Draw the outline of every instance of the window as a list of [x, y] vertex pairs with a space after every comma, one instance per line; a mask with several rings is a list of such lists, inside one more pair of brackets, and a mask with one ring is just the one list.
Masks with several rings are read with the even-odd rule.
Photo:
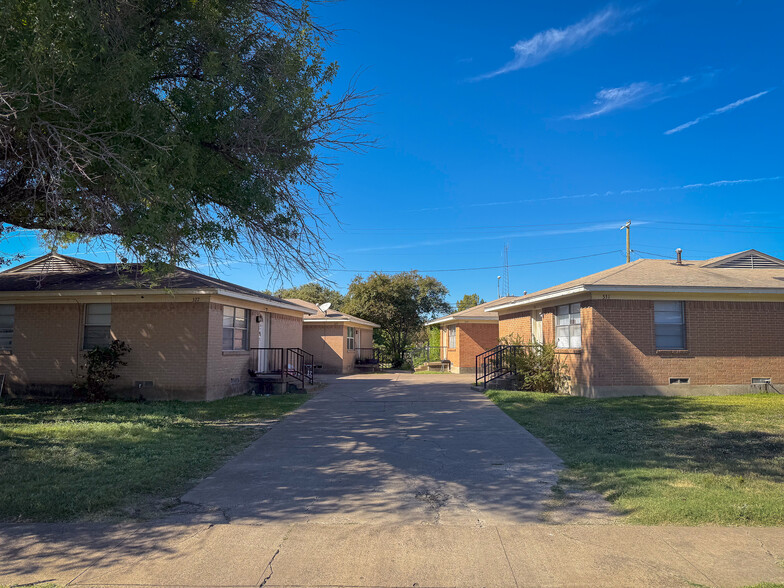
[[223, 350], [248, 350], [248, 334], [249, 310], [228, 306], [223, 306]]
[[448, 348], [456, 348], [456, 326], [448, 326]]
[[680, 349], [685, 349], [685, 331], [683, 302], [679, 301], [660, 301], [654, 303], [654, 314], [655, 330], [656, 348], [661, 350]]
[[108, 346], [112, 343], [111, 326], [112, 305], [107, 303], [85, 304], [85, 315], [84, 328], [83, 349], [88, 350], [98, 347]]
[[348, 350], [354, 350], [355, 346], [355, 327], [347, 327], [346, 345]]
[[558, 306], [556, 312], [556, 348], [581, 348], [581, 303], [572, 303], [574, 304]]
[[12, 346], [15, 308], [14, 305], [0, 305], [0, 351], [12, 351]]

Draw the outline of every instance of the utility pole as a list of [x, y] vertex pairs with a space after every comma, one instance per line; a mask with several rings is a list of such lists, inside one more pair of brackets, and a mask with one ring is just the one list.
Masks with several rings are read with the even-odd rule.
[[631, 259], [630, 236], [630, 230], [631, 222], [630, 220], [621, 227], [621, 230], [626, 229], [626, 263], [630, 263]]
[[[509, 282], [509, 261], [508, 254], [509, 248], [508, 243], [504, 245], [503, 263], [504, 267], [503, 274], [503, 279], [501, 292], [503, 292], [505, 296], [509, 296], [510, 289]], [[500, 299], [500, 292], [499, 297]]]

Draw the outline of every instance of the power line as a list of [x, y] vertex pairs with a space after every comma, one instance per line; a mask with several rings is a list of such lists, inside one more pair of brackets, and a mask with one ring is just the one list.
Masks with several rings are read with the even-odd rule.
[[[371, 273], [377, 272], [384, 273], [395, 273], [411, 271], [417, 271], [423, 273], [454, 272], [467, 271], [474, 271], [496, 269], [502, 269], [507, 266], [500, 265], [495, 266], [486, 266], [478, 267], [456, 268], [428, 269], [414, 269], [412, 268], [400, 270], [384, 270], [378, 269], [374, 270], [354, 269], [338, 269], [330, 270], [334, 272]], [[516, 264], [509, 264], [509, 267], [520, 267], [562, 262], [589, 258], [619, 253], [624, 251], [620, 249], [610, 251], [573, 257], [522, 263]]]

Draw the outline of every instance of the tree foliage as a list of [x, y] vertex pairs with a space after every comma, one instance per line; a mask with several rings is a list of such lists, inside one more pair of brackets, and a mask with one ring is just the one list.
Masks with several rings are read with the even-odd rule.
[[336, 310], [341, 310], [344, 303], [344, 297], [341, 293], [337, 291], [314, 282], [310, 282], [303, 285], [291, 288], [278, 289], [274, 294], [281, 298], [296, 298], [316, 304], [321, 304], [325, 302], [331, 303], [331, 307]]
[[424, 324], [427, 320], [450, 310], [450, 306], [446, 301], [447, 289], [440, 281], [428, 276], [423, 276], [416, 272], [405, 272], [397, 274], [374, 273], [366, 279], [356, 276], [350, 285], [344, 311], [380, 325], [380, 335], [395, 367], [402, 365], [404, 352], [417, 333], [421, 332]]
[[322, 46], [331, 33], [312, 21], [305, 4], [300, 10], [285, 0], [219, 0], [184, 2], [175, 0], [8, 0], [0, 5], [0, 224], [108, 240], [136, 257], [150, 262], [187, 263], [202, 255], [212, 261], [229, 256], [262, 261], [280, 273], [302, 270], [314, 275], [329, 261], [322, 244], [324, 215], [329, 216], [331, 199], [329, 149], [362, 147], [365, 138], [356, 132], [367, 97], [350, 87], [346, 95], [332, 96], [329, 90], [338, 68], [323, 61]]
[[457, 311], [461, 311], [469, 309], [481, 304], [485, 303], [485, 300], [480, 298], [475, 292], [474, 294], [466, 294], [456, 303]]

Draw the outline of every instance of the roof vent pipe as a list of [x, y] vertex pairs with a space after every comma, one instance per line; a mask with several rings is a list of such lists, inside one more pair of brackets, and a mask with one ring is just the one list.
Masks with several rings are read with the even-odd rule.
[[676, 252], [676, 264], [678, 265], [682, 265], [682, 249], [677, 247]]

